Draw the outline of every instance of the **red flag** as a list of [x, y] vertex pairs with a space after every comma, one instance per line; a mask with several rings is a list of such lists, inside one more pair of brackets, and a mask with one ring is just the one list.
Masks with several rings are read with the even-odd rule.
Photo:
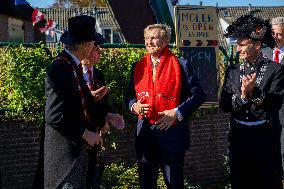
[[46, 29], [49, 30], [53, 29], [57, 26], [56, 25], [55, 21], [51, 20], [48, 20], [47, 24], [46, 25]]
[[45, 27], [40, 28], [38, 29], [42, 32], [41, 33], [47, 32], [50, 33], [47, 31], [54, 29], [56, 27], [56, 23], [52, 20], [48, 20], [45, 26]]
[[36, 9], [35, 8], [32, 14], [32, 19], [33, 25], [34, 25], [44, 19], [44, 14], [38, 10]]
[[39, 29], [41, 33], [47, 32], [46, 28], [44, 27], [39, 27], [41, 28], [37, 28]]

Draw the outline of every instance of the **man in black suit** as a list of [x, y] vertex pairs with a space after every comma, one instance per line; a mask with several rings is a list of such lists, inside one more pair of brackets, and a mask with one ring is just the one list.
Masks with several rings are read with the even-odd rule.
[[85, 176], [85, 166], [87, 159], [83, 152], [85, 142], [90, 148], [100, 143], [100, 130], [103, 126], [96, 118], [98, 110], [93, 97], [83, 77], [81, 61], [92, 54], [96, 46], [104, 42], [103, 37], [95, 31], [95, 18], [88, 16], [77, 16], [68, 19], [68, 30], [62, 35], [60, 39], [65, 45], [64, 51], [58, 55], [57, 59], [53, 63], [48, 71], [46, 79], [46, 105], [45, 118], [46, 122], [45, 133], [44, 156], [44, 189], [51, 189], [59, 188], [69, 189], [67, 188], [79, 189], [84, 188]]

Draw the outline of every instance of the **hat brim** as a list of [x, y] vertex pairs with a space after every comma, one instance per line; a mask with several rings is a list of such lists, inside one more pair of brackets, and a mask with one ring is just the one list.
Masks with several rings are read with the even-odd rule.
[[105, 40], [101, 34], [96, 32], [91, 36], [88, 36], [88, 38], [84, 38], [84, 36], [74, 36], [69, 33], [71, 32], [66, 31], [61, 35], [60, 40], [61, 42], [67, 45], [71, 45], [85, 43], [85, 42], [96, 41], [94, 42], [98, 45], [102, 45], [101, 44], [105, 43]]
[[101, 36], [101, 34], [96, 32], [95, 35], [95, 41], [97, 45], [101, 45], [105, 43], [105, 39], [104, 38], [102, 34]]

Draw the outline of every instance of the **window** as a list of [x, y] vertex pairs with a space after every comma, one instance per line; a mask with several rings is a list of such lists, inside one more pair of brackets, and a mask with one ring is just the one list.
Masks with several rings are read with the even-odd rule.
[[23, 24], [24, 24], [22, 20], [10, 17], [9, 16], [8, 23], [8, 40], [11, 42], [24, 42], [24, 31]]
[[119, 31], [118, 33], [117, 31], [113, 33], [113, 43], [122, 43], [121, 36], [120, 38]]
[[112, 30], [110, 29], [103, 29], [102, 32], [103, 30], [103, 34], [102, 34], [106, 41], [106, 43], [112, 43]]
[[228, 10], [224, 10], [224, 17], [230, 17], [231, 16], [229, 11]]
[[105, 39], [106, 43], [122, 43], [122, 39], [121, 35], [118, 30], [113, 31], [113, 28], [103, 28], [101, 29], [102, 33], [102, 34]]

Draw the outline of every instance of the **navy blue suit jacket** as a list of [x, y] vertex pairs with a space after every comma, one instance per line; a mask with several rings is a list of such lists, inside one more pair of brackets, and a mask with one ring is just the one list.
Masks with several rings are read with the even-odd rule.
[[[98, 107], [100, 111], [97, 112], [96, 116], [98, 121], [100, 125], [104, 125], [106, 121], [107, 114], [110, 112], [111, 112], [111, 108], [109, 104], [107, 99], [108, 95], [107, 93], [100, 101], [96, 102], [96, 106]], [[94, 67], [93, 68], [94, 91], [95, 90], [99, 89], [101, 87], [106, 86], [105, 79], [105, 77], [102, 71]]]

